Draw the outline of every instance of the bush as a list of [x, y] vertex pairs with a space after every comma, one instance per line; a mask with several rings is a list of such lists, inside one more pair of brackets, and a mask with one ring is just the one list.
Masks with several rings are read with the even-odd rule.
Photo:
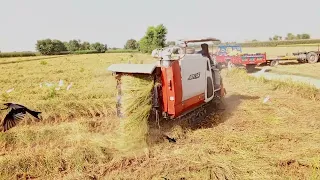
[[117, 49], [113, 50], [109, 50], [104, 53], [140, 53], [140, 51], [138, 50], [132, 50], [120, 49]]
[[129, 39], [126, 43], [125, 47], [123, 48], [128, 49], [132, 49], [133, 50], [138, 49], [138, 44], [136, 40], [134, 39]]
[[0, 53], [0, 58], [16, 57], [24, 57], [35, 56], [40, 55], [34, 52], [8, 52], [6, 53]]
[[79, 51], [70, 52], [70, 54], [89, 54], [102, 53], [95, 50], [81, 50]]
[[93, 44], [91, 44], [91, 50], [94, 50], [100, 53], [103, 52], [105, 52], [107, 49], [105, 45], [101, 43], [97, 42]]

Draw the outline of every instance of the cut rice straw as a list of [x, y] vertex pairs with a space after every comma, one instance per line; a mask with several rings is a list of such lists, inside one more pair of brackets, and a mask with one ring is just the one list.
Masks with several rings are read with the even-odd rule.
[[143, 149], [147, 148], [146, 137], [148, 130], [148, 120], [152, 106], [152, 95], [153, 81], [153, 77], [143, 75], [143, 76], [139, 75], [133, 76], [125, 75], [121, 77], [121, 102], [122, 114], [123, 116], [120, 121], [119, 133], [118, 148], [121, 151], [125, 152], [129, 152], [139, 151]]

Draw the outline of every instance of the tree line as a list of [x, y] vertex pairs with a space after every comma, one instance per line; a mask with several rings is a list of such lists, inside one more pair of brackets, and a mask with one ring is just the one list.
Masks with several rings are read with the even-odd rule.
[[309, 39], [311, 38], [310, 34], [306, 34], [306, 33], [294, 35], [293, 33], [288, 33], [286, 37], [283, 37], [278, 35], [274, 35], [274, 36], [269, 38], [269, 41], [288, 40], [302, 40]]
[[[63, 42], [59, 40], [55, 39], [51, 39], [47, 38], [47, 39], [38, 40], [36, 44], [36, 50], [43, 55], [52, 55], [63, 54], [76, 53], [76, 54], [83, 53], [105, 53], [108, 49], [107, 45], [98, 42], [91, 44], [87, 41], [81, 42], [81, 40], [76, 40], [74, 39], [67, 42]], [[129, 39], [124, 46], [124, 51], [138, 51], [144, 53], [151, 53], [153, 49], [160, 48], [171, 45], [175, 45], [175, 41], [166, 41], [166, 36], [168, 32], [167, 28], [162, 24], [155, 26], [149, 26], [144, 36], [138, 41], [134, 39]], [[120, 50], [113, 48], [117, 52], [124, 52]]]
[[63, 42], [59, 40], [55, 39], [51, 39], [47, 38], [47, 39], [38, 40], [36, 44], [36, 50], [40, 52], [43, 55], [55, 55], [59, 54], [80, 53], [102, 53], [106, 51], [107, 49], [107, 45], [99, 42], [92, 43], [92, 44], [86, 41], [82, 42], [80, 41], [82, 40], [76, 40], [74, 39], [67, 42]]
[[[83, 53], [105, 53], [108, 49], [107, 45], [98, 42], [91, 44], [87, 41], [81, 42], [81, 40], [76, 40], [74, 39], [67, 42], [63, 42], [59, 40], [55, 39], [51, 39], [47, 38], [47, 39], [38, 40], [36, 44], [36, 49], [40, 54], [44, 55], [48, 55], [67, 54], [74, 53], [78, 54]], [[129, 52], [136, 51], [144, 53], [151, 53], [153, 49], [160, 48], [171, 45], [175, 45], [175, 41], [166, 41], [166, 36], [168, 32], [167, 28], [162, 24], [155, 26], [149, 26], [146, 31], [144, 36], [138, 41], [132, 38], [128, 40], [124, 46], [123, 50], [114, 48], [110, 48], [117, 52], [122, 52], [127, 51]]]
[[[36, 49], [40, 55], [47, 55], [70, 54], [81, 54], [113, 52], [115, 53], [120, 52], [134, 52], [151, 53], [153, 49], [166, 47], [171, 45], [175, 45], [175, 41], [167, 41], [166, 37], [169, 30], [162, 24], [155, 26], [149, 26], [146, 30], [145, 35], [138, 40], [132, 38], [127, 40], [123, 48], [108, 48], [107, 44], [99, 43], [101, 42], [90, 43], [87, 41], [83, 41], [75, 39], [70, 40], [66, 42], [61, 41], [56, 39], [46, 39], [38, 40], [36, 44]], [[320, 39], [309, 39], [312, 37], [308, 34], [296, 34], [288, 33], [286, 37], [284, 37], [277, 35], [269, 38], [269, 41], [263, 41], [253, 40], [250, 42], [236, 43], [244, 47], [274, 47], [280, 45], [305, 44], [320, 43]], [[38, 53], [28, 52], [16, 52], [12, 53], [0, 53], [0, 57], [34, 56]], [[228, 42], [224, 42], [220, 44], [229, 44]]]

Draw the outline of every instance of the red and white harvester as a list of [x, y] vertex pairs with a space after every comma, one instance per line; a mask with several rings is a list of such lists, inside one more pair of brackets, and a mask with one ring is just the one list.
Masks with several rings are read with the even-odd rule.
[[193, 49], [188, 47], [188, 43], [220, 41], [218, 39], [212, 38], [205, 38], [207, 39], [186, 40], [182, 40], [184, 46], [176, 46], [164, 48], [156, 50], [152, 53], [153, 57], [158, 59], [154, 64], [114, 64], [108, 67], [108, 70], [113, 72], [116, 76], [118, 86], [118, 94], [117, 115], [121, 118], [121, 75], [125, 74], [128, 75], [143, 74], [154, 77], [154, 87], [151, 93], [153, 100], [153, 107], [150, 115], [158, 122], [162, 119], [175, 119], [185, 117], [190, 117], [190, 120], [196, 120], [199, 118], [207, 115], [209, 111], [213, 112], [215, 108], [219, 105], [226, 92], [223, 83], [217, 64], [213, 61], [209, 53], [208, 44], [204, 43], [201, 44], [202, 51], [197, 52]]

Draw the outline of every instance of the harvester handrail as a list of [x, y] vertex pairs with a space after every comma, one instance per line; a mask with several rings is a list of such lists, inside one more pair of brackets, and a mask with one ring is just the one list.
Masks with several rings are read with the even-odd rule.
[[182, 41], [185, 43], [188, 43], [201, 42], [218, 41], [221, 41], [219, 39], [215, 38], [205, 38], [203, 39], [197, 39], [183, 40], [179, 40]]

